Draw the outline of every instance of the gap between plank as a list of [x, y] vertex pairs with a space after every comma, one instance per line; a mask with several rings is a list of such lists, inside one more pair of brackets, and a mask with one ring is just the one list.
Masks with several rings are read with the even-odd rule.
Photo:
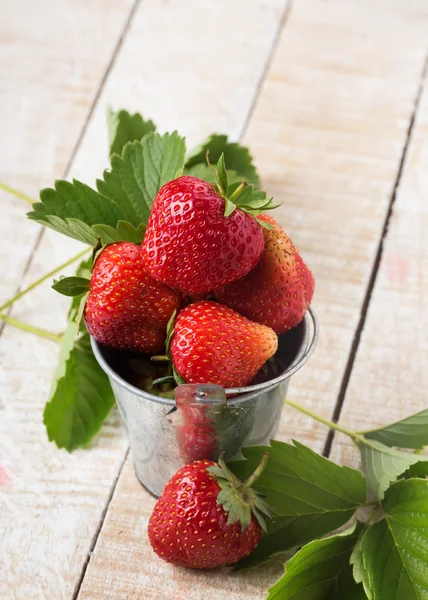
[[[133, 4], [118, 40], [114, 48], [109, 62], [100, 81], [77, 140], [62, 175], [63, 179], [67, 179], [73, 163], [87, 130], [89, 123], [104, 87], [110, 73], [113, 67], [126, 35], [128, 31], [141, 0], [134, 0]], [[37, 237], [29, 256], [23, 271], [21, 280], [23, 280], [30, 268], [33, 260], [42, 240], [45, 228], [42, 226]], [[6, 324], [3, 320], [0, 324], [0, 338], [6, 325]], [[13, 307], [13, 303], [8, 309], [6, 314], [9, 315]], [[15, 293], [19, 293], [21, 286], [19, 285], [16, 289]]]
[[89, 551], [84, 562], [80, 576], [76, 584], [72, 595], [71, 600], [77, 600], [91, 557], [97, 543], [108, 510], [117, 486], [118, 481], [130, 451], [129, 446], [125, 453], [125, 455], [120, 465], [116, 476], [113, 482], [103, 511], [96, 531], [93, 537]]
[[[428, 55], [427, 53], [424, 63], [414, 103], [412, 115], [407, 130], [406, 137], [393, 188], [381, 233], [374, 261], [362, 306], [359, 321], [355, 333], [342, 381], [332, 419], [335, 424], [339, 421], [353, 369], [361, 338], [365, 325], [368, 311], [377, 277], [383, 253], [384, 241], [387, 235], [396, 200], [398, 188], [400, 184], [409, 148], [420, 103], [426, 80], [428, 65]], [[329, 457], [335, 436], [335, 431], [329, 430], [323, 452], [323, 456]]]
[[263, 85], [275, 54], [282, 34], [289, 19], [292, 7], [293, 0], [288, 0], [282, 15], [279, 21], [276, 33], [273, 40], [271, 48], [267, 56], [265, 63], [258, 81], [255, 90], [249, 109], [238, 138], [239, 141], [241, 141], [248, 127], [253, 115]]

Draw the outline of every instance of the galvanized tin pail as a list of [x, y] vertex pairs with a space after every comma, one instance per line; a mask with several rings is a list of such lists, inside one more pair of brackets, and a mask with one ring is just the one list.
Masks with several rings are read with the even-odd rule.
[[279, 337], [279, 346], [276, 356], [282, 370], [272, 378], [250, 386], [225, 390], [218, 385], [180, 385], [174, 391], [175, 399], [168, 399], [150, 394], [130, 384], [117, 373], [114, 367], [114, 353], [91, 339], [92, 346], [96, 359], [109, 378], [128, 436], [137, 476], [144, 487], [155, 496], [159, 496], [170, 477], [183, 465], [199, 458], [211, 458], [215, 460], [223, 450], [228, 458], [237, 455], [243, 446], [265, 444], [276, 435], [290, 377], [303, 366], [313, 352], [318, 336], [318, 324], [313, 311], [309, 310], [300, 325]]

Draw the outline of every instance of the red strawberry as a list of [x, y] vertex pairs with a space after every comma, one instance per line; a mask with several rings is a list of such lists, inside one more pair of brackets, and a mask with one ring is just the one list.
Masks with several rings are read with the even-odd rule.
[[177, 434], [180, 451], [183, 462], [189, 462], [201, 459], [205, 457], [211, 459], [218, 455], [218, 448], [217, 431], [212, 421], [209, 417], [203, 419], [201, 414], [198, 414], [196, 418], [188, 416], [183, 425], [177, 428]]
[[272, 329], [249, 320], [230, 309], [212, 301], [202, 301], [187, 306], [179, 315], [174, 325], [174, 331], [171, 342], [170, 350], [174, 366], [177, 372], [188, 383], [208, 383], [217, 384], [227, 388], [244, 386], [250, 382], [265, 362], [276, 353], [278, 343], [277, 336]]
[[181, 299], [179, 292], [170, 289], [153, 280], [148, 274], [141, 261], [141, 250], [138, 245], [128, 242], [120, 242], [108, 246], [102, 251], [95, 264], [91, 277], [90, 290], [85, 309], [85, 320], [88, 331], [97, 341], [112, 347], [124, 349], [133, 349], [148, 353], [160, 352], [164, 347], [167, 323], [173, 312], [180, 307]]
[[143, 244], [143, 259], [151, 276], [158, 281], [191, 294], [206, 292], [245, 275], [255, 266], [262, 253], [264, 244], [262, 228], [253, 216], [236, 207], [230, 215], [225, 217], [225, 199], [208, 183], [192, 176], [183, 176], [164, 185], [155, 197]]
[[184, 464], [197, 460], [204, 459], [216, 459], [219, 453], [219, 444], [216, 423], [220, 410], [227, 407], [226, 395], [222, 406], [207, 405], [199, 400], [197, 394], [198, 386], [187, 385], [178, 387], [175, 393], [176, 404], [181, 420], [180, 424], [177, 427], [177, 439], [180, 450], [180, 454]]
[[153, 549], [159, 557], [173, 564], [194, 568], [205, 569], [232, 564], [247, 556], [255, 549], [263, 534], [262, 530], [265, 526], [263, 514], [270, 516], [270, 511], [261, 498], [250, 487], [262, 471], [267, 461], [267, 454], [252, 476], [243, 484], [230, 472], [221, 457], [218, 464], [209, 460], [197, 461], [183, 467], [171, 478], [157, 502], [149, 521], [148, 528], [149, 539]]
[[282, 333], [298, 325], [302, 319], [313, 297], [315, 282], [311, 272], [303, 261], [287, 234], [273, 218], [267, 215], [260, 215], [260, 219], [274, 226], [272, 230], [264, 229], [265, 248], [261, 258], [255, 268], [244, 277], [217, 290], [216, 295], [219, 301], [252, 320], [270, 327], [277, 333]]

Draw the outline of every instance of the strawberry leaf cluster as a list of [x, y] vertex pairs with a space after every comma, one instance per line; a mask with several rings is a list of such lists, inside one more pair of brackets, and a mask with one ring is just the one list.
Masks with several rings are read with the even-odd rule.
[[[419, 449], [428, 445], [428, 409], [397, 422], [376, 430], [352, 433], [353, 439], [361, 451], [363, 472], [347, 467], [340, 467], [297, 442], [291, 445], [273, 440], [270, 446], [243, 448], [244, 459], [230, 462], [228, 466], [240, 480], [252, 472], [264, 454], [270, 455], [267, 465], [254, 485], [254, 489], [273, 510], [273, 518], [267, 524], [267, 532], [253, 553], [236, 564], [237, 569], [249, 568], [282, 554], [299, 549], [285, 565], [285, 574], [269, 591], [268, 600], [284, 600], [303, 597], [307, 600], [365, 600], [415, 600], [423, 597], [428, 587], [428, 479], [427, 458], [398, 448]], [[333, 532], [348, 523], [348, 528], [339, 534]]]

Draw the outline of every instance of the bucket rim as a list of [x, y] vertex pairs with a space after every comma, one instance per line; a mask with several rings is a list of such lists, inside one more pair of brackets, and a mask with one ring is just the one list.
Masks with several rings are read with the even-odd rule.
[[[249, 386], [234, 388], [228, 388], [225, 390], [226, 396], [235, 396], [231, 399], [231, 403], [240, 401], [248, 400], [256, 396], [261, 392], [271, 390], [282, 382], [288, 379], [299, 370], [305, 364], [312, 354], [316, 345], [319, 335], [319, 329], [318, 320], [312, 308], [308, 308], [302, 321], [304, 328], [303, 337], [300, 346], [292, 363], [277, 377], [261, 383]], [[163, 398], [144, 391], [128, 382], [124, 379], [111, 367], [102, 354], [100, 344], [90, 335], [91, 346], [96, 359], [99, 365], [108, 376], [112, 380], [127, 391], [143, 399], [173, 407], [176, 404], [174, 399]], [[310, 325], [312, 325], [312, 337], [310, 337], [311, 329]]]

